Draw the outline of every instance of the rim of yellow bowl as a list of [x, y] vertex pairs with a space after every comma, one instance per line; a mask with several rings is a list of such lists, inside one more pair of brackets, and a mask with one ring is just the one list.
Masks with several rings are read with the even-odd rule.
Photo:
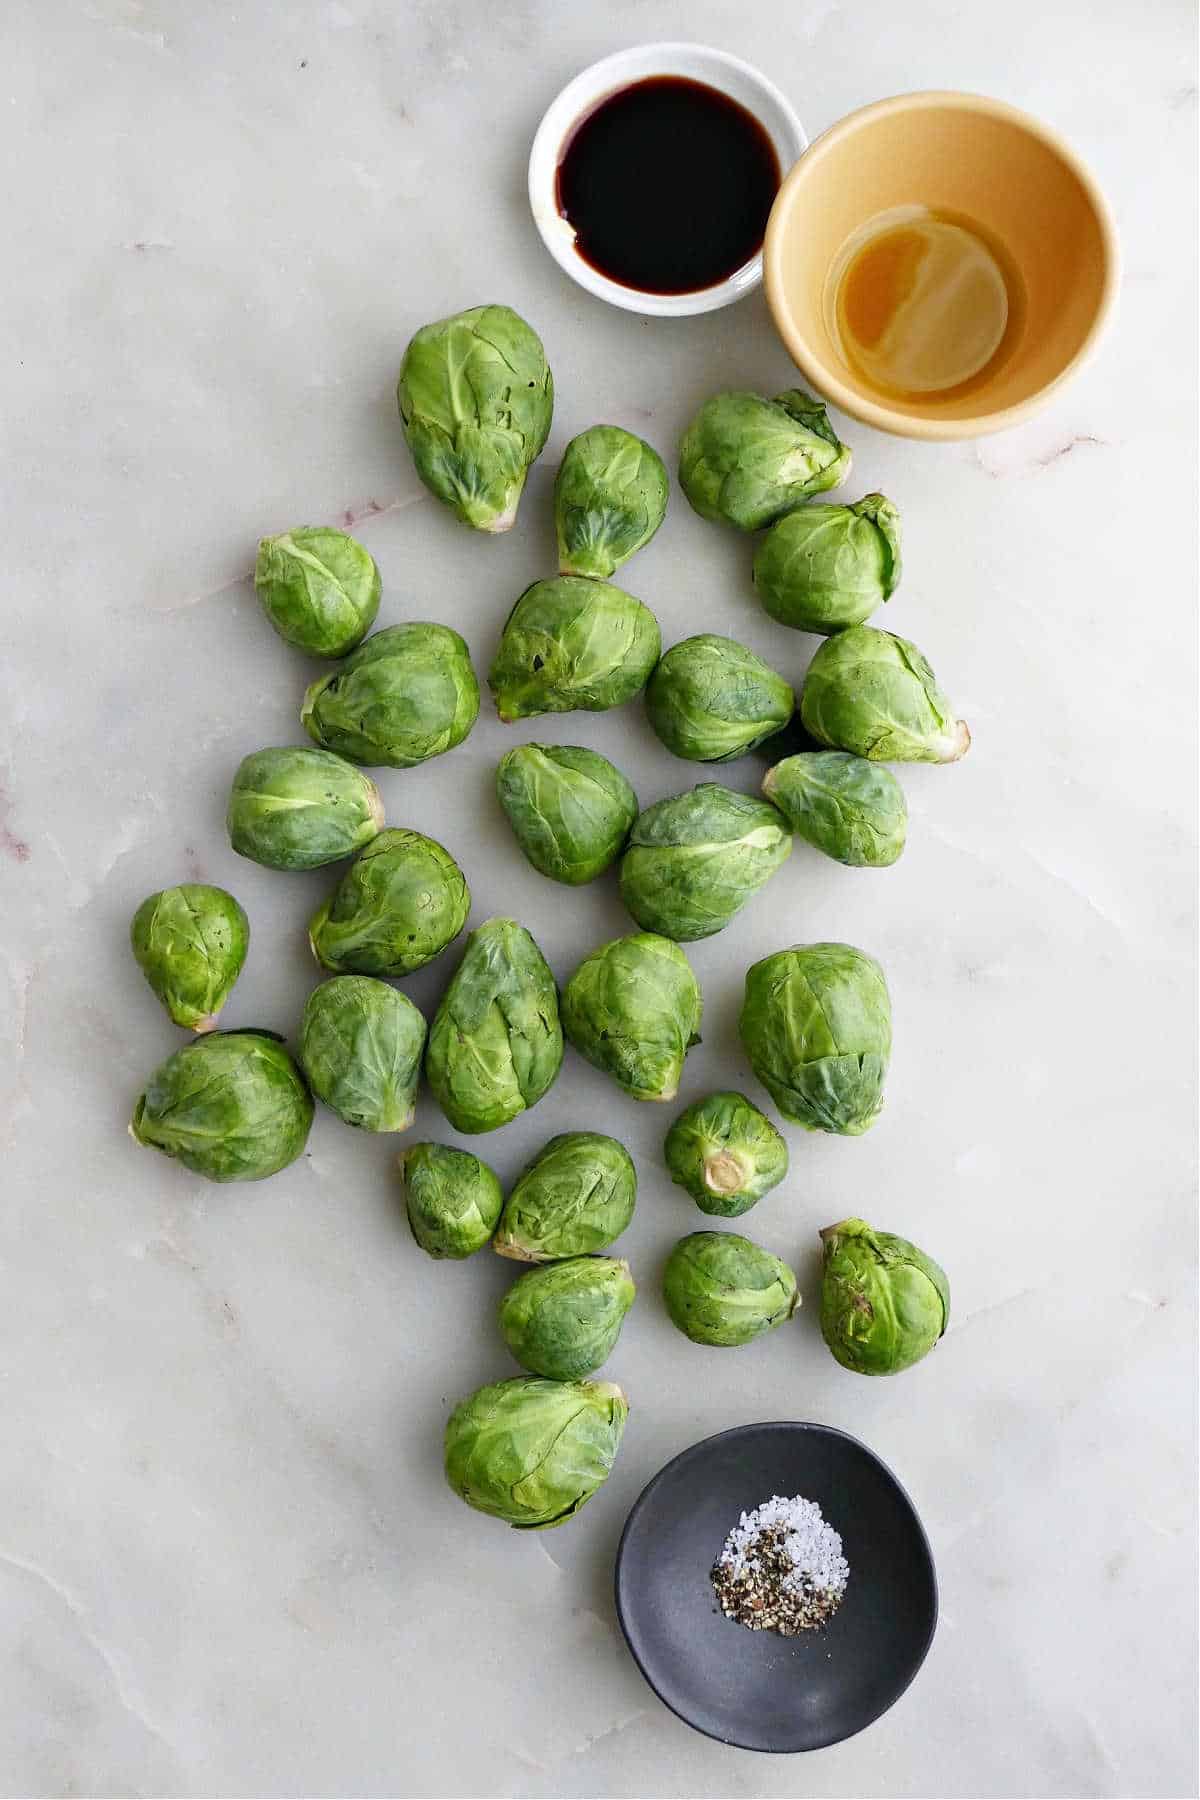
[[[1052, 394], [1093, 355], [1110, 320], [1119, 282], [1119, 243], [1111, 209], [1093, 175], [1069, 144], [1054, 130], [1020, 108], [992, 97], [954, 90], [921, 90], [875, 101], [843, 117], [814, 140], [782, 182], [772, 208], [764, 239], [763, 266], [766, 297], [777, 330], [794, 362], [827, 401], [861, 421], [893, 435], [953, 442], [1013, 427], [1041, 408]], [[1027, 399], [1004, 408], [974, 416], [950, 418], [924, 417], [900, 411], [872, 399], [841, 377], [815, 350], [795, 324], [788, 305], [782, 273], [783, 244], [791, 221], [794, 193], [828, 152], [871, 120], [894, 113], [924, 110], [932, 106], [953, 107], [1010, 121], [1047, 145], [1077, 178], [1097, 219], [1105, 261], [1103, 284], [1093, 323], [1075, 354], [1055, 377]]]

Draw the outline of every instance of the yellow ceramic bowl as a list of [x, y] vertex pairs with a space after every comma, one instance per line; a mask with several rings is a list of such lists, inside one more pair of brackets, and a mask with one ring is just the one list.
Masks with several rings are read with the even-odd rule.
[[[778, 330], [798, 367], [822, 396], [848, 413], [884, 431], [927, 439], [961, 439], [1013, 426], [1034, 411], [1093, 349], [1114, 300], [1118, 270], [1117, 240], [1108, 207], [1091, 176], [1063, 141], [1031, 117], [1000, 101], [956, 92], [918, 92], [881, 101], [849, 115], [817, 139], [785, 178], [770, 217], [764, 247], [765, 292]], [[892, 399], [871, 386], [845, 361], [826, 324], [825, 291], [830, 270], [845, 241], [877, 215], [912, 203], [975, 221], [985, 237], [1002, 244], [1024, 287], [1025, 311], [1019, 338], [991, 375], [967, 392]]]

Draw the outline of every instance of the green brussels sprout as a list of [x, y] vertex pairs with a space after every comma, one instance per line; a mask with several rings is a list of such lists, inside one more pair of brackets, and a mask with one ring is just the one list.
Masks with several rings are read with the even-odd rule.
[[589, 1254], [605, 1248], [621, 1234], [632, 1219], [637, 1197], [637, 1175], [631, 1158], [619, 1141], [600, 1133], [582, 1131], [560, 1134], [550, 1139], [523, 1169], [505, 1203], [493, 1245], [498, 1254], [521, 1261], [548, 1262]]
[[567, 446], [555, 480], [554, 503], [560, 574], [607, 579], [654, 536], [665, 516], [669, 494], [669, 480], [663, 461], [647, 442], [619, 427], [598, 424], [575, 437]]
[[789, 1160], [786, 1142], [771, 1122], [743, 1094], [722, 1090], [685, 1108], [671, 1126], [664, 1143], [665, 1163], [673, 1181], [685, 1189], [704, 1213], [715, 1216], [735, 1217], [744, 1213], [787, 1176]]
[[569, 885], [582, 885], [604, 872], [621, 852], [638, 811], [637, 795], [624, 775], [602, 755], [583, 747], [525, 744], [508, 751], [499, 762], [496, 779], [497, 793], [521, 850], [533, 867], [548, 878]]
[[471, 309], [419, 329], [406, 348], [398, 380], [397, 399], [405, 437], [421, 482], [466, 524], [489, 533], [505, 532], [513, 524], [529, 467], [541, 453], [550, 429], [553, 407], [553, 379], [539, 337], [516, 313], [506, 306], [490, 305]]
[[801, 694], [801, 718], [806, 731], [817, 741], [876, 761], [953, 762], [965, 754], [971, 742], [967, 724], [957, 719], [928, 662], [914, 644], [895, 635], [867, 626], [856, 626], [835, 635], [821, 645], [808, 668]]
[[309, 685], [304, 697], [300, 721], [314, 742], [358, 764], [409, 768], [456, 747], [467, 737], [479, 713], [479, 689], [465, 641], [456, 631], [438, 624], [415, 622], [388, 627], [370, 636], [340, 667]]
[[639, 933], [613, 940], [599, 947], [579, 964], [562, 992], [561, 1013], [565, 1036], [578, 1052], [639, 1101], [669, 1101], [675, 1097], [688, 1049], [699, 1042], [703, 998], [694, 974], [678, 943], [654, 933]]
[[302, 1018], [298, 1056], [312, 1092], [350, 1125], [374, 1132], [401, 1132], [412, 1124], [426, 1033], [426, 1022], [414, 1003], [380, 979], [357, 975], [342, 975], [323, 983], [310, 994]]
[[776, 764], [767, 774], [761, 787], [765, 796], [778, 807], [794, 834], [840, 863], [857, 867], [886, 867], [896, 862], [904, 848], [908, 813], [903, 790], [889, 770], [849, 752], [832, 750], [799, 753]]
[[506, 622], [488, 677], [501, 721], [508, 723], [527, 717], [578, 710], [604, 711], [632, 699], [644, 686], [659, 657], [662, 643], [655, 616], [638, 600], [609, 583], [574, 577], [534, 582], [517, 600]]
[[498, 1178], [486, 1164], [469, 1152], [430, 1141], [411, 1145], [397, 1160], [405, 1192], [408, 1221], [415, 1241], [432, 1258], [462, 1260], [487, 1245], [499, 1219], [504, 1199]]
[[565, 1524], [593, 1496], [611, 1472], [628, 1414], [628, 1401], [618, 1385], [608, 1382], [561, 1382], [531, 1377], [517, 1377], [484, 1386], [458, 1404], [448, 1421], [445, 1438], [445, 1473], [450, 1488], [469, 1505], [521, 1529], [545, 1529]]
[[906, 1239], [874, 1229], [861, 1219], [851, 1218], [821, 1231], [824, 1258], [820, 1321], [824, 1340], [837, 1361], [850, 1371], [865, 1375], [891, 1375], [914, 1365], [936, 1345], [948, 1325], [950, 1300], [948, 1279], [940, 1267]]
[[469, 935], [463, 957], [439, 1005], [430, 1030], [425, 1072], [430, 1087], [452, 1127], [466, 1135], [502, 1127], [542, 1098], [557, 1077], [564, 1053], [554, 978], [530, 932], [511, 919], [495, 918], [483, 923]]
[[701, 783], [688, 792], [659, 802], [642, 812], [635, 823], [620, 868], [620, 892], [625, 905], [640, 926], [676, 940], [691, 941], [720, 932], [791, 854], [793, 839], [782, 814], [771, 804], [712, 783]]
[[198, 1032], [210, 1032], [241, 971], [248, 950], [249, 922], [237, 899], [220, 887], [187, 883], [150, 895], [138, 908], [131, 923], [131, 948], [151, 988], [176, 1024]]
[[825, 635], [862, 623], [896, 590], [901, 574], [899, 512], [882, 494], [874, 493], [851, 505], [815, 504], [787, 514], [773, 525], [757, 548], [753, 568], [754, 582], [766, 613], [785, 626]]
[[790, 685], [747, 647], [727, 637], [704, 633], [680, 641], [664, 654], [646, 687], [646, 708], [652, 727], [668, 751], [691, 761], [725, 763], [747, 753], [791, 722], [796, 698]]
[[852, 453], [838, 439], [822, 403], [801, 390], [790, 390], [771, 400], [751, 392], [723, 392], [704, 403], [685, 432], [680, 448], [679, 479], [690, 505], [704, 518], [726, 523], [744, 531], [753, 531], [769, 525], [817, 493], [837, 487], [849, 476]]
[[272, 627], [287, 642], [313, 656], [336, 658], [346, 655], [364, 638], [377, 614], [381, 595], [381, 575], [370, 553], [351, 536], [329, 527], [307, 527], [260, 540], [254, 576], [256, 595]]
[[329, 971], [404, 977], [436, 957], [463, 930], [470, 908], [470, 892], [461, 868], [440, 843], [413, 830], [391, 829], [381, 832], [348, 868], [331, 897], [311, 916], [309, 940], [317, 961]]
[[218, 1183], [264, 1179], [292, 1163], [303, 1152], [313, 1117], [313, 1103], [303, 1077], [276, 1034], [249, 1028], [203, 1035], [184, 1046], [155, 1070], [135, 1106], [129, 1129], [136, 1141], [181, 1162], [188, 1169]]
[[701, 1231], [686, 1236], [675, 1245], [666, 1264], [663, 1280], [664, 1301], [671, 1320], [693, 1342], [722, 1347], [738, 1347], [786, 1322], [801, 1304], [795, 1274], [784, 1262], [749, 1239], [731, 1232]]
[[603, 1256], [583, 1256], [535, 1268], [518, 1277], [499, 1305], [499, 1328], [514, 1359], [529, 1372], [556, 1380], [572, 1380], [591, 1373], [605, 1362], [615, 1345], [636, 1291], [627, 1262]]
[[268, 748], [246, 756], [236, 771], [227, 808], [227, 827], [232, 846], [238, 854], [270, 868], [293, 871], [311, 869], [351, 856], [374, 839], [384, 824], [383, 802], [373, 781], [343, 759], [324, 750], [299, 747]]
[[808, 1129], [857, 1136], [871, 1127], [881, 1110], [883, 1085], [891, 1053], [891, 1005], [882, 969], [870, 955], [845, 944], [821, 943], [784, 949], [757, 962], [748, 970], [739, 1030], [750, 1064], [784, 1117]]

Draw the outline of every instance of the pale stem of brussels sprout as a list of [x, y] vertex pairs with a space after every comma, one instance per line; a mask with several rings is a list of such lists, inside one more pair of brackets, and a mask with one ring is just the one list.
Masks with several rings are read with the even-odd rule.
[[375, 782], [369, 782], [370, 793], [367, 798], [368, 811], [372, 821], [381, 832], [385, 826], [385, 811], [382, 796]]
[[212, 1013], [203, 1017], [195, 1022], [192, 1027], [193, 1032], [198, 1035], [212, 1031], [217, 1025], [219, 1013]]
[[491, 1246], [495, 1253], [505, 1258], [533, 1264], [543, 1262], [545, 1259], [507, 1237], [503, 1238], [498, 1234], [493, 1237]]
[[606, 1398], [619, 1400], [628, 1407], [628, 1397], [618, 1383], [604, 1381], [590, 1383], [597, 1394], [601, 1394]]
[[971, 735], [967, 724], [961, 720], [957, 720], [953, 731], [947, 739], [947, 752], [940, 760], [945, 763], [958, 760], [965, 755], [971, 744]]
[[705, 1186], [714, 1194], [725, 1196], [737, 1192], [746, 1179], [749, 1172], [742, 1160], [735, 1152], [725, 1149], [708, 1158], [704, 1165]]
[[499, 534], [508, 531], [515, 523], [522, 491], [520, 486], [504, 511], [488, 522], [481, 522], [478, 528], [488, 534]]

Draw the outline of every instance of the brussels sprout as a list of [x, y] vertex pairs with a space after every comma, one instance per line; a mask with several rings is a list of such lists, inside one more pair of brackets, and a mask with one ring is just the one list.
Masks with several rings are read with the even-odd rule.
[[850, 473], [851, 453], [837, 438], [822, 403], [801, 390], [790, 390], [770, 400], [751, 392], [723, 392], [706, 401], [689, 425], [680, 447], [679, 479], [690, 505], [704, 518], [724, 522], [744, 531], [759, 530], [797, 507], [814, 494], [839, 486]]
[[620, 868], [620, 892], [625, 905], [640, 926], [677, 940], [691, 941], [720, 932], [791, 854], [792, 836], [781, 813], [771, 804], [712, 783], [701, 783], [689, 792], [659, 802], [645, 810], [635, 822]]
[[784, 1262], [752, 1241], [732, 1232], [700, 1231], [684, 1237], [673, 1248], [665, 1268], [663, 1281], [664, 1303], [675, 1326], [694, 1342], [723, 1347], [740, 1346], [787, 1321], [800, 1304], [795, 1274]]
[[210, 1032], [243, 967], [249, 942], [249, 921], [238, 901], [223, 888], [199, 884], [185, 884], [150, 895], [138, 908], [131, 923], [132, 951], [150, 986], [175, 1023], [198, 1032]]
[[549, 432], [553, 408], [553, 381], [542, 344], [531, 328], [509, 307], [493, 305], [474, 308], [421, 328], [406, 347], [396, 393], [405, 437], [421, 482], [466, 524], [491, 533], [506, 531], [513, 524], [529, 467], [539, 457]]
[[870, 955], [845, 944], [821, 943], [784, 949], [757, 962], [748, 970], [739, 1029], [751, 1066], [784, 1117], [808, 1129], [857, 1136], [872, 1126], [882, 1107], [882, 1091], [891, 1051], [890, 1001], [882, 969]]
[[484, 1386], [458, 1404], [448, 1421], [445, 1438], [445, 1473], [450, 1488], [471, 1506], [523, 1530], [557, 1527], [573, 1517], [607, 1479], [614, 1462], [628, 1413], [628, 1403], [622, 1389], [611, 1382], [561, 1382], [529, 1377], [518, 1377]]
[[899, 512], [882, 494], [874, 493], [851, 505], [815, 504], [790, 513], [773, 525], [758, 547], [753, 566], [754, 583], [767, 614], [785, 626], [825, 635], [862, 623], [895, 591], [901, 575]]
[[762, 785], [763, 794], [778, 807], [793, 832], [811, 845], [844, 865], [860, 867], [886, 867], [897, 861], [905, 845], [908, 812], [902, 788], [888, 770], [857, 755], [838, 750], [799, 753], [780, 762], [767, 773]]
[[948, 1279], [941, 1268], [906, 1239], [874, 1229], [861, 1219], [852, 1218], [820, 1231], [824, 1249], [820, 1324], [826, 1344], [840, 1365], [862, 1375], [890, 1375], [913, 1366], [936, 1345], [948, 1325], [950, 1300]]
[[582, 1256], [532, 1269], [518, 1277], [499, 1303], [499, 1327], [513, 1358], [531, 1373], [557, 1380], [572, 1380], [590, 1373], [602, 1365], [616, 1344], [624, 1317], [634, 1300], [636, 1290], [627, 1262], [602, 1256]]
[[503, 1204], [502, 1188], [495, 1174], [486, 1164], [469, 1152], [436, 1143], [424, 1142], [411, 1145], [398, 1159], [398, 1167], [405, 1190], [407, 1214], [412, 1234], [419, 1247], [436, 1259], [465, 1259], [485, 1246], [495, 1229]]
[[482, 923], [468, 938], [463, 957], [439, 1005], [430, 1030], [425, 1077], [452, 1127], [466, 1135], [489, 1131], [506, 1124], [542, 1098], [557, 1077], [564, 1053], [554, 978], [531, 934], [512, 919], [496, 918]]
[[801, 692], [801, 717], [805, 728], [816, 741], [878, 761], [953, 762], [969, 749], [971, 735], [965, 723], [957, 719], [928, 662], [914, 644], [895, 635], [864, 625], [839, 633], [822, 644], [810, 664]]
[[685, 954], [670, 939], [646, 932], [615, 939], [599, 947], [579, 964], [562, 993], [561, 1012], [565, 1035], [576, 1050], [638, 1100], [669, 1101], [675, 1097], [687, 1051], [699, 1041], [703, 997]]
[[287, 642], [313, 656], [335, 658], [348, 654], [365, 636], [378, 613], [381, 591], [380, 572], [368, 551], [352, 537], [329, 527], [306, 527], [259, 541], [254, 578], [257, 597], [274, 630]]
[[286, 747], [261, 750], [244, 758], [235, 775], [227, 809], [227, 829], [235, 852], [267, 867], [291, 871], [311, 869], [351, 856], [374, 839], [384, 824], [383, 801], [371, 779], [339, 757], [321, 749]]
[[434, 840], [410, 829], [391, 829], [380, 833], [348, 868], [331, 897], [311, 917], [308, 937], [318, 963], [332, 971], [387, 976], [405, 976], [436, 957], [463, 930], [470, 907], [470, 893], [464, 874], [448, 851]]
[[533, 867], [549, 878], [572, 886], [587, 883], [605, 871], [621, 852], [638, 810], [637, 796], [625, 776], [603, 756], [583, 747], [528, 744], [513, 748], [502, 757], [497, 769], [497, 794], [521, 850]]
[[663, 1148], [666, 1164], [673, 1181], [685, 1189], [705, 1214], [734, 1218], [746, 1212], [787, 1176], [789, 1158], [785, 1140], [763, 1113], [741, 1094], [723, 1090], [685, 1108], [668, 1131]]
[[426, 1031], [424, 1016], [410, 1000], [378, 978], [346, 974], [323, 983], [311, 993], [303, 1012], [298, 1056], [312, 1092], [348, 1124], [375, 1132], [405, 1131], [412, 1123]]
[[506, 622], [488, 677], [501, 721], [508, 723], [527, 717], [578, 710], [604, 711], [632, 699], [644, 686], [659, 657], [662, 642], [655, 616], [639, 601], [613, 585], [575, 576], [533, 583], [517, 600]]
[[388, 627], [372, 635], [334, 671], [313, 682], [305, 692], [300, 723], [316, 743], [358, 764], [409, 768], [452, 749], [466, 739], [479, 713], [479, 690], [466, 643], [456, 631], [439, 624], [416, 622]]
[[259, 1180], [278, 1172], [299, 1157], [306, 1143], [315, 1108], [302, 1075], [276, 1034], [252, 1029], [201, 1035], [169, 1058], [155, 1071], [136, 1103], [129, 1130], [136, 1141], [177, 1160], [193, 1172], [216, 1182]]
[[669, 480], [663, 461], [648, 443], [621, 428], [599, 424], [576, 436], [567, 446], [555, 481], [554, 500], [560, 574], [607, 579], [653, 536], [665, 517], [669, 494]]
[[582, 1131], [555, 1135], [523, 1169], [506, 1201], [493, 1247], [501, 1255], [522, 1261], [547, 1262], [585, 1255], [605, 1248], [619, 1236], [632, 1219], [637, 1197], [637, 1174], [629, 1154], [618, 1141], [601, 1133]]
[[692, 761], [722, 763], [741, 757], [788, 724], [794, 713], [795, 697], [791, 686], [751, 650], [730, 638], [706, 633], [687, 638], [667, 651], [652, 674], [646, 690], [646, 705], [650, 723], [663, 744], [675, 755]]

